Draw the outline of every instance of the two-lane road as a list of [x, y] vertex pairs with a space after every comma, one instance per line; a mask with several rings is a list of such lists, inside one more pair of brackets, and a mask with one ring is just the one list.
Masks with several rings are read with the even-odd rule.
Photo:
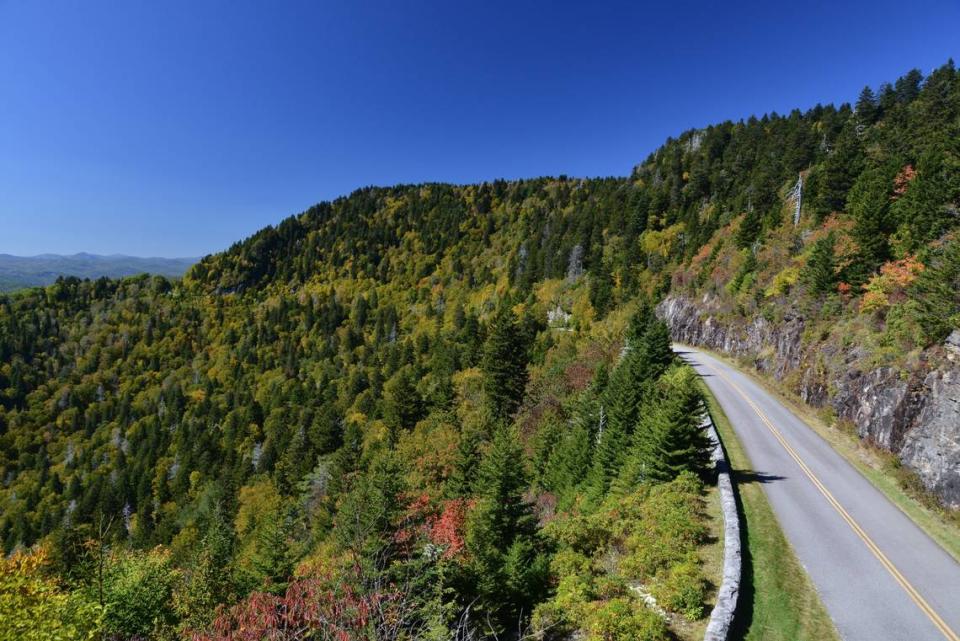
[[733, 426], [756, 472], [772, 477], [763, 487], [785, 534], [809, 574], [841, 636], [846, 640], [881, 641], [960, 641], [960, 564], [919, 528], [814, 431], [756, 383], [727, 364], [693, 348], [677, 345], [674, 349], [701, 374]]

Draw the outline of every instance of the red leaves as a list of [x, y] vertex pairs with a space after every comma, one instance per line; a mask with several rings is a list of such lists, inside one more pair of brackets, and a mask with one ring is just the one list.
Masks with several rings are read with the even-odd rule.
[[917, 173], [913, 166], [907, 163], [901, 170], [894, 179], [894, 187], [891, 199], [895, 200], [906, 192], [910, 182], [915, 178]]
[[428, 521], [429, 531], [428, 535], [432, 543], [444, 547], [443, 558], [451, 558], [457, 556], [463, 552], [465, 545], [464, 535], [466, 516], [473, 502], [465, 499], [456, 499], [443, 502], [442, 513]]
[[283, 596], [255, 592], [233, 607], [221, 610], [208, 632], [192, 632], [192, 641], [297, 641], [309, 639], [334, 639], [344, 641], [368, 638], [374, 614], [381, 617], [390, 615], [391, 610], [401, 602], [401, 594], [397, 591], [362, 594], [349, 584], [326, 577], [308, 577], [292, 581]]

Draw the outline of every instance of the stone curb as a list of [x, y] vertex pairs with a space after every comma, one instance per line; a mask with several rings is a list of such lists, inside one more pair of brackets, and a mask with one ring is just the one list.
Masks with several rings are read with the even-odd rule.
[[741, 580], [741, 546], [739, 517], [730, 472], [730, 466], [725, 456], [719, 436], [711, 419], [708, 415], [704, 421], [704, 426], [714, 443], [712, 456], [717, 472], [717, 480], [724, 523], [724, 553], [722, 582], [717, 595], [716, 604], [711, 613], [704, 637], [704, 641], [727, 641], [736, 610]]

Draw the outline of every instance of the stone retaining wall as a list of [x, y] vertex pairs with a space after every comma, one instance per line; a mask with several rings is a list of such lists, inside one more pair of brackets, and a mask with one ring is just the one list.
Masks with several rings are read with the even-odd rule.
[[741, 579], [741, 547], [739, 519], [730, 471], [730, 467], [723, 450], [719, 436], [711, 419], [707, 416], [704, 426], [715, 445], [712, 454], [718, 477], [718, 486], [724, 523], [724, 556], [722, 580], [704, 637], [704, 641], [727, 641], [736, 610]]

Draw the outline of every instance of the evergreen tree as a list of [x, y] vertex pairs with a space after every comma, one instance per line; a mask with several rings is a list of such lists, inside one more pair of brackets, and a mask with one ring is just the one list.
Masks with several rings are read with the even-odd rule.
[[234, 595], [234, 578], [232, 574], [232, 540], [231, 533], [218, 510], [202, 540], [194, 561], [185, 573], [183, 586], [176, 594], [175, 607], [183, 629], [201, 631], [206, 629], [211, 622], [219, 604], [232, 602]]
[[559, 507], [568, 506], [589, 474], [596, 439], [601, 426], [607, 422], [606, 412], [602, 403], [603, 394], [607, 385], [606, 367], [600, 366], [589, 388], [582, 393], [577, 400], [568, 428], [562, 431], [547, 463], [543, 476], [543, 483], [546, 489], [556, 493]]
[[847, 201], [847, 211], [855, 221], [852, 235], [858, 246], [856, 263], [850, 279], [854, 282], [862, 282], [891, 256], [888, 238], [891, 229], [889, 213], [890, 199], [894, 173], [891, 166], [870, 168], [862, 174], [851, 189]]
[[613, 277], [609, 265], [606, 261], [602, 261], [597, 269], [591, 273], [589, 289], [589, 295], [591, 304], [595, 311], [598, 319], [604, 318], [611, 307], [613, 291]]
[[919, 308], [918, 319], [930, 343], [942, 341], [955, 329], [960, 327], [960, 242], [954, 241], [935, 251], [929, 260], [928, 268], [921, 273], [910, 289], [911, 298], [916, 301]]
[[618, 490], [628, 490], [640, 482], [661, 482], [670, 481], [685, 470], [702, 473], [709, 463], [710, 443], [702, 428], [705, 407], [695, 373], [689, 366], [678, 366], [665, 373], [658, 383], [656, 392], [644, 406], [639, 424], [634, 432], [630, 451], [616, 485]]
[[461, 429], [456, 455], [453, 466], [444, 488], [445, 495], [449, 498], [467, 498], [473, 495], [477, 477], [477, 471], [482, 459], [480, 449], [485, 437], [483, 432], [478, 426], [466, 426]]
[[865, 126], [870, 126], [875, 122], [878, 116], [878, 102], [874, 93], [870, 87], [866, 86], [861, 92], [856, 104], [856, 114], [859, 122]]
[[736, 235], [737, 246], [741, 248], [749, 248], [760, 236], [762, 225], [762, 219], [759, 209], [755, 207], [750, 207], [742, 219]]
[[522, 498], [528, 482], [522, 466], [523, 452], [516, 431], [502, 425], [497, 431], [478, 471], [477, 478], [478, 501], [468, 520], [466, 543], [473, 560], [472, 566], [479, 599], [477, 610], [490, 612], [493, 620], [501, 626], [515, 624], [519, 615], [542, 597], [547, 576], [547, 557], [542, 554], [536, 535], [536, 524], [531, 506]]
[[518, 408], [524, 393], [528, 376], [527, 369], [529, 346], [524, 331], [508, 303], [503, 302], [491, 320], [487, 339], [484, 348], [481, 367], [484, 375], [484, 388], [492, 414], [498, 421], [510, 418]]
[[402, 468], [393, 450], [384, 450], [377, 454], [367, 471], [346, 495], [337, 515], [334, 532], [337, 540], [343, 548], [349, 550], [367, 565], [367, 571], [372, 575], [381, 570], [386, 562], [396, 554], [394, 535], [404, 508], [400, 498], [404, 489]]
[[814, 244], [807, 262], [802, 273], [802, 278], [812, 292], [820, 296], [835, 292], [838, 281], [836, 271], [835, 246], [835, 234], [831, 231], [826, 237], [817, 240]]
[[528, 484], [523, 466], [524, 454], [515, 430], [501, 425], [496, 432], [490, 446], [477, 471], [477, 496], [489, 502], [491, 508], [489, 531], [493, 538], [492, 543], [498, 550], [505, 550], [518, 533], [532, 533], [533, 518], [530, 506], [523, 500], [523, 494]]
[[824, 160], [822, 167], [816, 174], [816, 193], [815, 204], [817, 216], [821, 220], [831, 213], [842, 211], [847, 201], [848, 192], [862, 170], [863, 162], [863, 154], [854, 124], [851, 119], [846, 124], [833, 144], [833, 148]]
[[902, 253], [914, 252], [927, 242], [938, 238], [948, 229], [958, 223], [948, 204], [960, 198], [960, 144], [954, 143], [958, 146], [955, 154], [936, 149], [926, 153], [918, 164], [915, 177], [901, 187], [904, 191], [891, 206], [891, 217], [898, 225], [896, 241]]
[[412, 429], [424, 416], [424, 403], [417, 389], [416, 381], [411, 367], [407, 366], [400, 369], [384, 386], [384, 418], [388, 426], [395, 432], [400, 429], [407, 430]]
[[[626, 354], [612, 375], [605, 396], [609, 412], [602, 431], [598, 434], [587, 485], [592, 500], [601, 500], [619, 473], [627, 455], [633, 432], [639, 418], [641, 406], [655, 381], [664, 373], [674, 359], [670, 341], [669, 330], [663, 322], [655, 318], [647, 305], [641, 305], [635, 317], [640, 321], [646, 317], [646, 329], [634, 345], [629, 346]], [[639, 322], [630, 324], [635, 327]]]

